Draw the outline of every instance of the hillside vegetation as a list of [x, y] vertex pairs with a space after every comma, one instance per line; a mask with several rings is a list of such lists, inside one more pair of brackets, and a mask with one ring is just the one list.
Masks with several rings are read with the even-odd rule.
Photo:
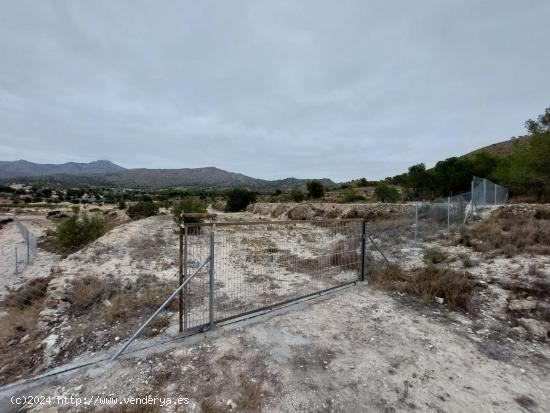
[[412, 199], [427, 199], [461, 193], [469, 191], [472, 176], [487, 178], [510, 189], [511, 195], [538, 201], [550, 201], [550, 107], [535, 120], [528, 120], [525, 125], [528, 132], [526, 137], [511, 142], [507, 147], [508, 152], [504, 151], [505, 155], [501, 155], [494, 151], [476, 151], [471, 155], [463, 157], [454, 157], [438, 162], [432, 169], [427, 169], [424, 163], [417, 164], [410, 167], [407, 172], [387, 179], [389, 183], [399, 185], [407, 189], [407, 198]]

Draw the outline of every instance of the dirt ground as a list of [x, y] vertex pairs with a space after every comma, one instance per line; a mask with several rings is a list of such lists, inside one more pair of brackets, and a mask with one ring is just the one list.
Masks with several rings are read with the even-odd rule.
[[[546, 345], [522, 341], [491, 342], [473, 331], [473, 321], [464, 316], [435, 307], [429, 308], [409, 299], [376, 291], [363, 284], [247, 321], [220, 328], [213, 332], [140, 352], [117, 362], [62, 376], [54, 383], [42, 384], [23, 390], [23, 394], [91, 397], [99, 394], [117, 397], [155, 395], [189, 398], [190, 404], [176, 411], [230, 411], [232, 405], [236, 411], [294, 412], [366, 412], [424, 411], [447, 412], [512, 412], [521, 411], [546, 412], [550, 406], [549, 384], [550, 352]], [[4, 391], [2, 409], [9, 412], [9, 391]], [[81, 406], [60, 408], [59, 411], [85, 411]]]
[[[550, 304], [546, 293], [533, 289], [533, 285], [547, 285], [550, 280], [550, 256], [522, 252], [510, 257], [500, 254], [479, 252], [446, 239], [416, 244], [382, 222], [373, 237], [403, 269], [413, 269], [424, 265], [426, 250], [442, 249], [445, 257], [438, 265], [460, 271], [468, 271], [480, 286], [475, 295], [476, 312], [471, 314], [448, 310], [445, 305], [424, 302], [397, 292], [383, 291], [362, 283], [246, 320], [219, 327], [212, 331], [183, 339], [177, 334], [175, 312], [162, 334], [142, 339], [119, 361], [101, 363], [52, 379], [0, 389], [0, 411], [17, 411], [10, 401], [12, 395], [77, 396], [81, 398], [115, 397], [123, 404], [122, 397], [181, 397], [189, 399], [189, 403], [178, 407], [83, 406], [51, 404], [31, 407], [28, 411], [137, 411], [220, 412], [227, 411], [264, 412], [398, 412], [402, 411], [437, 412], [550, 412], [550, 348], [547, 340], [548, 326], [541, 321]], [[153, 272], [161, 279], [173, 279], [177, 270], [177, 237], [170, 216], [159, 216], [118, 226], [88, 247], [62, 260], [49, 263], [57, 274], [47, 289], [58, 303], [41, 315], [49, 329], [51, 339], [45, 351], [57, 355], [62, 344], [70, 342], [83, 319], [67, 317], [66, 282], [85, 275], [136, 282], [141, 274]], [[89, 344], [83, 335], [83, 346], [92, 344], [83, 360], [105, 358], [121, 338], [108, 333], [105, 341]], [[220, 220], [271, 219], [271, 211], [265, 215], [248, 212], [240, 214], [220, 215]], [[299, 252], [306, 257], [317, 244], [313, 238], [297, 242]], [[251, 256], [265, 250], [264, 240], [246, 252]], [[283, 250], [275, 231], [269, 251]], [[235, 269], [248, 258], [238, 254], [232, 264]], [[267, 273], [277, 268], [270, 262]]]

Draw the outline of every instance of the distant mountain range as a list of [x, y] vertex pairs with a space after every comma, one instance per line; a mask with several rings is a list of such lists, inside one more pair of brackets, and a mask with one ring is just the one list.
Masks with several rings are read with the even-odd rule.
[[[46, 182], [76, 185], [81, 184], [94, 185], [107, 185], [136, 188], [187, 187], [201, 187], [218, 188], [245, 187], [253, 189], [272, 188], [287, 189], [300, 188], [304, 187], [307, 180], [294, 178], [288, 178], [280, 180], [266, 180], [253, 178], [242, 174], [230, 172], [213, 167], [173, 169], [127, 169], [106, 160], [100, 160], [88, 163], [40, 164], [22, 160], [16, 161], [0, 161], [0, 180], [5, 182], [9, 181], [28, 182]], [[333, 186], [336, 184], [328, 179], [320, 179], [326, 186]]]

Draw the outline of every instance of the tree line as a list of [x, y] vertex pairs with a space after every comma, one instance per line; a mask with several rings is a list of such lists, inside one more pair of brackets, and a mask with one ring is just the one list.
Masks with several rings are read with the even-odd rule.
[[408, 200], [429, 199], [459, 194], [470, 190], [470, 184], [473, 176], [485, 178], [507, 187], [513, 196], [520, 196], [541, 202], [550, 200], [550, 107], [535, 120], [529, 119], [525, 124], [528, 133], [526, 142], [513, 141], [511, 153], [503, 156], [484, 152], [465, 157], [452, 157], [439, 162], [432, 168], [427, 169], [423, 162], [409, 167], [407, 172], [384, 180], [390, 184], [398, 185], [406, 189]]

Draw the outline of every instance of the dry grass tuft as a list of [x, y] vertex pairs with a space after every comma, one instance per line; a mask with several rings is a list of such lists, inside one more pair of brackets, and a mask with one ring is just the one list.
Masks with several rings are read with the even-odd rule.
[[443, 298], [446, 305], [451, 309], [460, 309], [469, 312], [473, 312], [472, 301], [472, 297], [477, 284], [468, 272], [461, 272], [450, 269], [444, 269], [436, 267], [432, 265], [407, 272], [396, 265], [391, 264], [373, 273], [370, 278], [371, 283], [380, 287], [395, 290], [422, 298], [426, 303], [433, 303], [436, 297]]
[[265, 394], [260, 383], [254, 381], [242, 374], [240, 375], [240, 395], [235, 401], [240, 411], [249, 412], [257, 412], [261, 410], [265, 402]]
[[7, 308], [14, 308], [23, 309], [29, 306], [45, 297], [48, 285], [52, 277], [46, 277], [44, 278], [35, 278], [26, 283], [18, 289], [8, 289], [9, 293], [4, 299], [2, 303], [2, 307]]
[[538, 220], [530, 218], [513, 217], [515, 218], [492, 217], [490, 219], [473, 224], [470, 228], [463, 232], [459, 242], [477, 251], [484, 252], [496, 251], [509, 257], [512, 257], [520, 253], [531, 253], [545, 255], [550, 255], [550, 220]]
[[166, 314], [159, 314], [148, 326], [143, 332], [143, 336], [148, 337], [153, 337], [163, 332], [167, 328], [169, 327], [170, 321], [170, 317]]
[[445, 262], [448, 258], [448, 254], [444, 251], [438, 248], [429, 248], [424, 251], [424, 255], [423, 257], [425, 262], [429, 264], [436, 264]]
[[43, 362], [43, 354], [41, 350], [41, 342], [46, 334], [40, 330], [38, 325], [39, 315], [44, 306], [46, 291], [50, 278], [36, 278], [16, 290], [11, 290], [2, 303], [5, 314], [0, 317], [0, 347], [2, 351], [0, 355], [0, 385], [7, 384], [21, 378], [27, 377], [38, 371], [41, 367]]
[[105, 280], [92, 276], [84, 276], [86, 277], [76, 279], [72, 283], [72, 293], [70, 298], [71, 306], [70, 308], [73, 314], [78, 315], [82, 314], [96, 303], [100, 302], [107, 289], [107, 284]]

